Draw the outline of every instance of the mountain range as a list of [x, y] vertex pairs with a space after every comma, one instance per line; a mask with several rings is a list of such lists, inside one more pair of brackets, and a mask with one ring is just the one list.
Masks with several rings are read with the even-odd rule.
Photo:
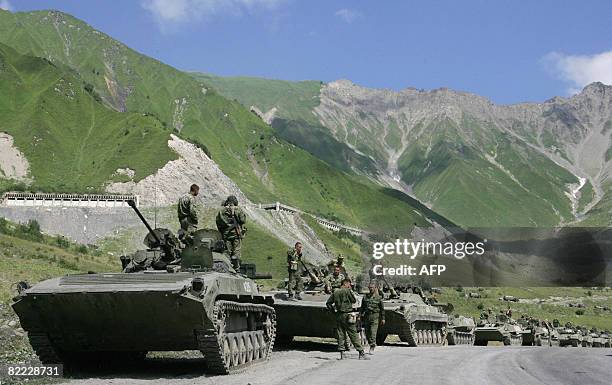
[[[101, 191], [114, 182], [139, 182], [179, 156], [168, 147], [171, 133], [200, 147], [252, 202], [280, 201], [338, 221], [373, 230], [398, 234], [415, 226], [431, 226], [432, 216], [464, 226], [505, 226], [610, 225], [612, 216], [612, 87], [595, 82], [571, 98], [553, 98], [544, 102], [502, 106], [476, 95], [447, 89], [390, 91], [364, 88], [344, 79], [326, 84], [319, 81], [293, 82], [253, 78], [224, 78], [208, 74], [183, 72], [137, 52], [70, 15], [55, 11], [12, 13], [0, 10], [0, 132], [8, 133], [29, 164], [28, 176], [21, 181], [30, 189], [68, 191]], [[0, 176], [0, 187], [13, 188], [13, 181]]]

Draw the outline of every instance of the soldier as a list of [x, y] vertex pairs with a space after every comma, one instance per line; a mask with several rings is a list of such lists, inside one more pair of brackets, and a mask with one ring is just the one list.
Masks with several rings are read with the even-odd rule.
[[335, 266], [336, 266], [340, 267], [341, 271], [341, 273], [345, 275], [346, 276], [348, 276], [344, 259], [344, 256], [341, 254], [339, 254], [336, 261]]
[[332, 275], [328, 277], [325, 287], [325, 292], [328, 293], [332, 293], [337, 289], [341, 287], [342, 283], [342, 281], [346, 278], [341, 272], [340, 267], [335, 267]]
[[363, 297], [361, 307], [361, 312], [365, 330], [366, 337], [370, 346], [369, 354], [373, 354], [376, 344], [376, 339], [379, 323], [382, 327], [385, 323], [385, 314], [384, 310], [383, 299], [379, 294], [378, 288], [375, 282], [370, 282], [368, 286], [369, 292]]
[[197, 213], [195, 209], [195, 199], [199, 193], [199, 186], [193, 183], [190, 187], [190, 191], [179, 199], [177, 211], [178, 215], [178, 219], [180, 224], [181, 230], [187, 235], [191, 233], [197, 229], [198, 219]]
[[246, 222], [246, 216], [242, 209], [238, 205], [238, 201], [236, 197], [232, 195], [225, 200], [223, 207], [218, 213], [216, 217], [216, 224], [218, 229], [221, 234], [226, 247], [229, 253], [233, 267], [237, 270], [240, 268], [241, 246], [241, 241], [246, 231], [244, 225]]
[[294, 296], [293, 291], [296, 290], [297, 292], [296, 298], [302, 301], [301, 292], [303, 289], [303, 283], [301, 277], [301, 268], [300, 264], [302, 256], [302, 246], [301, 242], [296, 242], [293, 249], [288, 250], [287, 255], [288, 281], [288, 298], [293, 300]]
[[337, 333], [338, 349], [340, 352], [340, 359], [343, 359], [343, 353], [346, 349], [345, 339], [347, 334], [354, 347], [359, 351], [359, 359], [370, 359], [365, 356], [363, 348], [360, 342], [356, 328], [356, 317], [353, 313], [353, 304], [356, 303], [356, 299], [351, 289], [351, 281], [345, 278], [342, 282], [342, 286], [333, 293], [328, 299], [326, 303], [327, 308], [335, 313]]

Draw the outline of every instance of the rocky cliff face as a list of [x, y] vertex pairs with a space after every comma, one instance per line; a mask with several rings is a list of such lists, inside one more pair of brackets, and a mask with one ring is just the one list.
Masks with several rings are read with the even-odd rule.
[[[445, 89], [427, 91], [408, 89], [397, 92], [364, 88], [342, 79], [321, 88], [320, 103], [313, 112], [336, 139], [348, 145], [355, 151], [375, 159], [381, 173], [372, 177], [413, 194], [459, 223], [482, 225], [479, 217], [511, 215], [504, 207], [517, 213], [511, 224], [552, 224], [573, 222], [581, 219], [609, 193], [612, 176], [612, 87], [597, 82], [587, 86], [581, 93], [570, 98], [554, 98], [542, 103], [531, 103], [503, 106], [494, 104], [481, 96]], [[508, 224], [505, 220], [489, 221], [483, 224]], [[456, 207], [462, 205], [470, 208], [466, 210]], [[473, 215], [475, 210], [483, 215]], [[513, 205], [505, 204], [510, 199]]]

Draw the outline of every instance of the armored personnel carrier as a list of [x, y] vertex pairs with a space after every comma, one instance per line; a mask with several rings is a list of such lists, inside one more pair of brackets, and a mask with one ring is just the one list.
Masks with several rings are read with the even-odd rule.
[[473, 318], [469, 317], [461, 316], [457, 315], [454, 317], [449, 317], [449, 321], [447, 329], [447, 339], [448, 345], [458, 345], [463, 344], [472, 345], [475, 339], [474, 332], [476, 325]]
[[504, 314], [497, 314], [495, 319], [490, 319], [493, 317], [483, 318], [480, 319], [475, 329], [475, 338], [474, 345], [481, 346], [486, 346], [491, 341], [496, 341], [501, 342], [505, 345], [522, 345], [522, 329], [518, 324]]
[[590, 330], [590, 334], [592, 339], [592, 347], [596, 347], [598, 348], [602, 347], [605, 347], [606, 343], [606, 339], [603, 337], [603, 333], [600, 332], [596, 329], [594, 328]]
[[582, 345], [582, 347], [592, 347], [593, 345], [593, 337], [588, 329], [584, 327], [580, 327], [582, 328], [578, 328], [580, 333], [582, 337], [581, 341]]
[[[307, 288], [302, 294], [302, 300], [293, 300], [289, 298], [286, 291], [276, 291], [272, 293], [274, 297], [274, 302], [273, 306], [276, 312], [277, 318], [277, 334], [276, 338], [279, 344], [286, 344], [292, 341], [295, 336], [299, 336], [325, 338], [336, 338], [336, 321], [334, 313], [327, 309], [326, 302], [330, 295], [324, 292], [323, 286]], [[361, 296], [356, 295], [357, 302], [354, 306], [354, 310], [358, 311], [361, 301]]]
[[447, 336], [448, 315], [441, 310], [446, 305], [433, 306], [425, 302], [425, 300], [419, 288], [415, 287], [405, 292], [401, 292], [394, 298], [389, 298], [384, 301], [385, 315], [385, 325], [378, 328], [377, 343], [382, 345], [388, 335], [398, 335], [401, 341], [413, 347], [424, 346], [440, 346], [446, 344]]
[[522, 317], [518, 322], [522, 329], [522, 346], [552, 346], [551, 337], [549, 331], [549, 329], [544, 322], [536, 319], [531, 318], [527, 319]]
[[564, 346], [570, 346], [577, 347], [582, 344], [582, 338], [581, 333], [570, 323], [572, 322], [567, 322], [564, 327], [557, 328], [559, 335], [559, 346], [563, 347]]
[[70, 275], [41, 282], [31, 287], [24, 285], [12, 305], [28, 335], [30, 343], [43, 363], [62, 363], [74, 367], [108, 360], [144, 358], [148, 351], [167, 351], [200, 350], [203, 354], [210, 372], [223, 375], [270, 358], [276, 334], [276, 317], [274, 309], [270, 306], [272, 299], [262, 294], [254, 281], [236, 272], [225, 254], [217, 231], [209, 230], [198, 230], [181, 242], [168, 230], [151, 228], [132, 201], [131, 206], [149, 230], [145, 242], [147, 249], [122, 258], [123, 272]]
[[612, 338], [610, 332], [607, 330], [600, 332], [600, 337], [602, 341], [602, 347], [608, 348], [612, 347]]

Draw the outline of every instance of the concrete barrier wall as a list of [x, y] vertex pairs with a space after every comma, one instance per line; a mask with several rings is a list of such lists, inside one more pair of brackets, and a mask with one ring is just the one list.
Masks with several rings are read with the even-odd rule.
[[279, 202], [273, 203], [267, 203], [257, 204], [258, 208], [266, 210], [272, 210], [286, 212], [293, 214], [297, 214], [296, 213], [308, 215], [314, 218], [318, 223], [324, 227], [333, 231], [337, 231], [344, 230], [355, 236], [361, 236], [364, 234], [364, 230], [357, 228], [337, 223], [317, 216], [309, 213], [304, 212], [296, 208], [283, 204]]
[[139, 197], [135, 195], [94, 194], [66, 194], [44, 193], [31, 193], [9, 192], [2, 195], [1, 205], [8, 207], [87, 207], [94, 208], [99, 207], [103, 208], [128, 207], [127, 202], [131, 200], [135, 201], [138, 208], [139, 204]]

